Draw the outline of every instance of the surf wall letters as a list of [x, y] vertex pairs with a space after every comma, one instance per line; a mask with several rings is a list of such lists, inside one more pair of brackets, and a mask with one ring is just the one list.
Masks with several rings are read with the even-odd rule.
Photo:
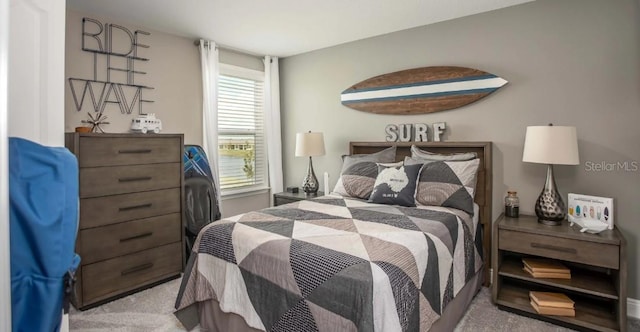
[[[429, 141], [429, 128], [427, 124], [418, 123], [414, 124], [402, 124], [398, 125], [392, 124], [386, 126], [385, 131], [386, 135], [385, 139], [389, 142], [408, 142], [412, 141], [419, 142], [425, 142]], [[446, 123], [441, 122], [439, 123], [434, 123], [433, 128], [432, 141], [436, 142], [440, 142], [443, 134], [446, 129]]]
[[151, 33], [139, 30], [132, 31], [120, 25], [109, 23], [102, 23], [97, 20], [85, 17], [82, 21], [82, 50], [91, 54], [92, 58], [93, 77], [88, 79], [71, 77], [68, 80], [76, 111], [91, 110], [98, 113], [102, 113], [108, 104], [116, 105], [122, 114], [131, 114], [133, 110], [137, 109], [139, 114], [144, 114], [142, 110], [143, 104], [154, 102], [143, 98], [143, 91], [153, 89], [152, 87], [135, 83], [136, 77], [147, 73], [136, 69], [136, 65], [150, 60], [138, 54], [140, 50], [151, 47], [143, 43], [142, 39]]
[[404, 70], [373, 77], [353, 85], [341, 93], [341, 101], [343, 105], [353, 109], [371, 113], [401, 115], [432, 113], [457, 108], [471, 103], [483, 98], [499, 89], [508, 82], [504, 79], [486, 72], [471, 68], [448, 66], [435, 66]]

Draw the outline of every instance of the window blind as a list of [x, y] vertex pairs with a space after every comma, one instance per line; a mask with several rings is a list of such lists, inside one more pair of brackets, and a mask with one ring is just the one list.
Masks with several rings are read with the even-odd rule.
[[252, 78], [235, 75], [221, 74], [219, 75], [218, 96], [218, 132], [220, 182], [222, 190], [266, 185], [266, 159], [263, 110], [263, 81]]

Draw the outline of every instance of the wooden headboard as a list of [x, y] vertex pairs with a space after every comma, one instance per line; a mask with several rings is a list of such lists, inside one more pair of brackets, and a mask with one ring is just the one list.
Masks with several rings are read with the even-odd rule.
[[349, 154], [371, 154], [392, 146], [397, 146], [396, 161], [402, 161], [406, 156], [411, 156], [410, 145], [415, 145], [421, 149], [432, 152], [442, 154], [446, 154], [468, 152], [475, 152], [480, 159], [480, 163], [474, 201], [479, 205], [479, 222], [483, 229], [483, 238], [484, 278], [484, 285], [488, 287], [490, 282], [489, 269], [491, 266], [491, 234], [492, 212], [492, 142], [350, 142]]

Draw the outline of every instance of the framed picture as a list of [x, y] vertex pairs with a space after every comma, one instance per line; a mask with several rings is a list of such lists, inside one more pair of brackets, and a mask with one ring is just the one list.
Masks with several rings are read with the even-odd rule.
[[613, 198], [600, 197], [578, 194], [568, 193], [568, 218], [569, 222], [575, 222], [578, 220], [585, 219], [596, 220], [605, 223], [608, 227], [608, 229], [613, 229], [614, 225], [613, 202]]

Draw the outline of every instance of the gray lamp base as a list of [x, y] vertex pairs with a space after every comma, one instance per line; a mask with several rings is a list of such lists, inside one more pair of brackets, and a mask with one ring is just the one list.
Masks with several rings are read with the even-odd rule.
[[309, 161], [308, 172], [302, 183], [302, 188], [305, 193], [310, 196], [313, 195], [317, 195], [317, 193], [319, 188], [319, 184], [316, 176], [313, 169], [312, 163], [312, 159], [313, 158], [309, 157]]
[[548, 165], [546, 182], [542, 191], [535, 204], [535, 212], [538, 218], [538, 222], [545, 225], [558, 226], [562, 224], [566, 217], [566, 206], [561, 196], [558, 191], [553, 174], [553, 169], [552, 165]]
[[560, 226], [562, 223], [562, 221], [558, 221], [550, 220], [540, 219], [539, 217], [538, 222], [541, 224], [551, 226]]

